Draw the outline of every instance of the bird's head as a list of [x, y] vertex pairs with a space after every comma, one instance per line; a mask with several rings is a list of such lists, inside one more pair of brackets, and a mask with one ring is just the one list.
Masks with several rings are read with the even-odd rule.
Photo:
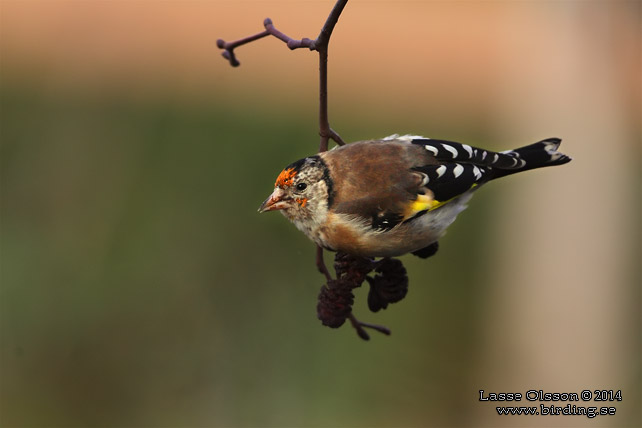
[[312, 156], [293, 163], [286, 167], [278, 176], [272, 193], [263, 203], [257, 211], [261, 212], [279, 210], [301, 230], [313, 228], [315, 224], [321, 224], [325, 218], [328, 206], [331, 202], [332, 194], [332, 183], [326, 165], [319, 156]]

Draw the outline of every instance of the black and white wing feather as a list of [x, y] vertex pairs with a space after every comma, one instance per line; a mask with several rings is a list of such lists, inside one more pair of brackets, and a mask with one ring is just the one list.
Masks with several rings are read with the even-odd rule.
[[490, 180], [514, 173], [547, 166], [559, 165], [571, 161], [569, 157], [556, 151], [562, 141], [557, 138], [550, 138], [518, 149], [502, 152], [495, 152], [450, 141], [419, 138], [413, 138], [410, 143], [421, 146], [432, 155], [438, 164], [418, 167], [413, 169], [425, 175], [423, 186], [433, 192], [434, 198], [438, 203], [432, 209], [442, 205], [448, 201]]

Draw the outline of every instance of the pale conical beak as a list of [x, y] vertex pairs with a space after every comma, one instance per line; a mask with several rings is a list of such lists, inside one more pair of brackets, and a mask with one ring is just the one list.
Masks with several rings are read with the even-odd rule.
[[259, 208], [257, 212], [262, 213], [267, 211], [280, 210], [286, 208], [288, 204], [287, 201], [290, 200], [285, 197], [285, 193], [280, 187], [276, 187], [272, 194], [265, 200]]

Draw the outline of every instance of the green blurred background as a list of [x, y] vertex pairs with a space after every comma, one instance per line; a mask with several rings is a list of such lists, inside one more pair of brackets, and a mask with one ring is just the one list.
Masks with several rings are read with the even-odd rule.
[[[368, 314], [365, 289], [356, 290], [355, 314], [363, 320], [387, 325], [394, 333], [362, 342], [348, 325], [332, 331], [316, 320], [316, 298], [323, 280], [314, 267], [314, 246], [281, 216], [256, 213], [282, 166], [314, 152], [318, 144], [316, 116], [316, 56], [308, 51], [290, 52], [276, 40], [263, 40], [237, 50], [242, 67], [231, 69], [214, 45], [217, 38], [232, 40], [259, 31], [266, 16], [291, 37], [315, 37], [334, 1], [278, 1], [1, 1], [1, 144], [0, 425], [8, 427], [47, 426], [231, 426], [391, 427], [421, 426], [640, 426], [640, 393], [640, 2], [626, 2], [380, 2], [356, 1], [349, 3], [333, 36], [330, 53], [330, 113], [332, 126], [348, 141], [414, 132], [502, 151], [555, 135], [565, 139], [561, 150], [575, 158], [571, 164], [512, 177], [482, 188], [442, 241], [439, 254], [428, 260], [404, 256], [411, 283], [406, 299], [377, 314]], [[478, 402], [479, 390], [522, 393], [530, 389], [569, 393], [598, 388], [623, 391], [616, 416], [498, 417], [492, 404]]]

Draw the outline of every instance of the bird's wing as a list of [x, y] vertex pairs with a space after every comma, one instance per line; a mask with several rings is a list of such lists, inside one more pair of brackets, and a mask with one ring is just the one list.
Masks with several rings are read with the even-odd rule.
[[418, 172], [425, 174], [425, 187], [433, 193], [435, 202], [429, 209], [435, 209], [465, 192], [490, 180], [514, 173], [531, 169], [562, 164], [568, 162], [570, 158], [556, 151], [560, 144], [561, 140], [557, 138], [550, 138], [521, 148], [499, 152], [495, 152], [450, 141], [418, 138], [409, 141], [414, 145], [421, 147], [431, 154], [437, 162], [437, 165], [427, 165], [414, 168]]
[[493, 178], [493, 170], [519, 170], [524, 167], [525, 161], [513, 151], [498, 153], [450, 141], [429, 139], [417, 137], [403, 138], [389, 140], [354, 143], [329, 152], [329, 161], [333, 163], [333, 171], [338, 171], [342, 178], [333, 209], [337, 212], [360, 217], [374, 229], [385, 231], [446, 204], [463, 194]]
[[516, 151], [494, 152], [451, 141], [419, 138], [411, 140], [412, 144], [422, 147], [434, 157], [438, 162], [465, 163], [499, 169], [519, 169], [525, 166], [526, 161], [520, 157]]
[[346, 145], [320, 155], [327, 164], [331, 173], [333, 191], [331, 209], [338, 214], [346, 214], [377, 230], [389, 230], [406, 219], [412, 202], [416, 200], [423, 177], [422, 173], [410, 170], [413, 166], [426, 165], [435, 160], [421, 147], [398, 141], [365, 141]]

